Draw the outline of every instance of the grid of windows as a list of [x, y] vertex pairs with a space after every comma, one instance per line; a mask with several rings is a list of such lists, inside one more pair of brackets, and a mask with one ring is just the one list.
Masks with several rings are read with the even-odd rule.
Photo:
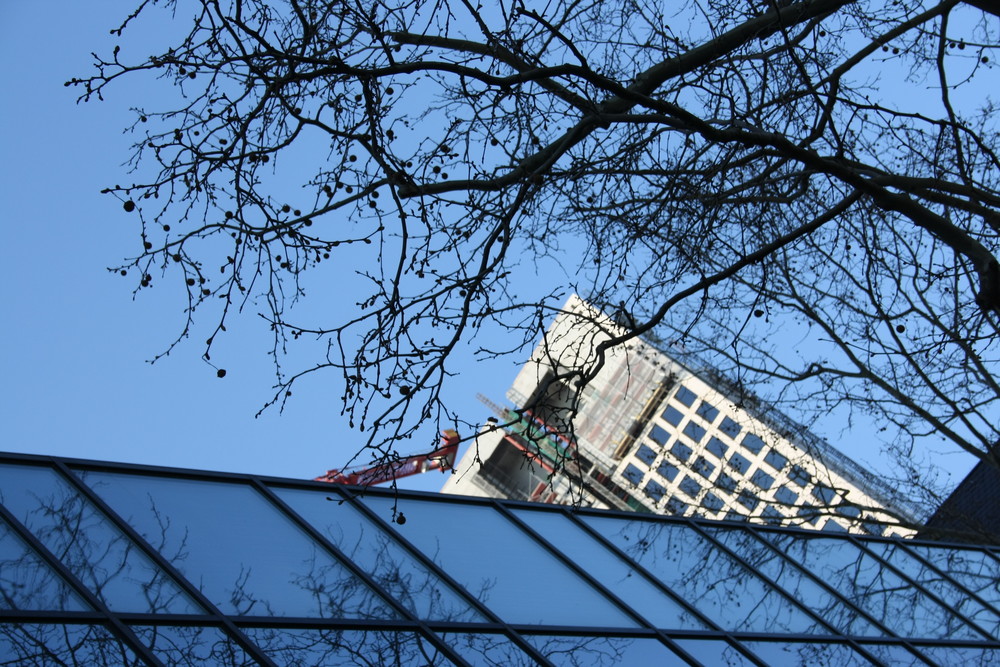
[[[1000, 658], [1000, 554], [998, 550], [764, 527], [388, 490], [356, 488], [242, 475], [151, 468], [30, 456], [0, 455], [0, 657], [12, 664], [160, 665], [339, 664], [419, 665], [848, 664], [997, 664]], [[686, 504], [671, 497], [667, 505], [682, 514]], [[722, 508], [720, 499], [707, 493], [705, 503]]]

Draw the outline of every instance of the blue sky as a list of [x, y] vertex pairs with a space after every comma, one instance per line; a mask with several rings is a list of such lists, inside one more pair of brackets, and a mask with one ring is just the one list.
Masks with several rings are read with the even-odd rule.
[[[135, 6], [135, 0], [41, 1], [0, 3], [0, 56], [5, 64], [6, 101], [0, 108], [4, 138], [0, 146], [0, 201], [3, 205], [0, 268], [4, 290], [0, 402], [3, 450], [310, 478], [349, 459], [362, 443], [339, 414], [339, 387], [332, 376], [302, 385], [283, 414], [270, 410], [258, 419], [253, 416], [269, 397], [274, 374], [266, 354], [270, 341], [266, 329], [249, 314], [238, 332], [213, 351], [213, 360], [229, 371], [223, 380], [200, 357], [203, 348], [192, 341], [153, 366], [146, 361], [170, 344], [183, 321], [183, 302], [168, 290], [153, 290], [132, 300], [133, 279], [114, 276], [106, 268], [139, 251], [135, 220], [123, 213], [119, 200], [99, 193], [102, 188], [128, 179], [124, 166], [130, 140], [121, 131], [132, 119], [128, 105], [146, 100], [148, 93], [125, 85], [114, 89], [106, 102], [76, 105], [76, 91], [62, 86], [67, 79], [89, 73], [91, 51], [109, 53], [113, 45], [108, 33]], [[500, 400], [516, 373], [516, 359], [461, 366], [449, 389], [450, 404], [468, 419], [485, 419], [490, 412], [473, 397], [478, 392]], [[443, 478], [436, 473], [408, 479], [402, 486], [437, 490]], [[862, 455], [866, 439], [856, 433], [840, 444], [849, 454]], [[962, 474], [973, 462], [958, 455], [944, 465]], [[537, 278], [538, 288], [561, 280], [556, 275]], [[471, 360], [471, 347], [461, 353]]]
[[[0, 148], [0, 201], [3, 207], [0, 270], [4, 287], [1, 418], [4, 425], [1, 450], [296, 477], [313, 477], [343, 463], [358, 450], [360, 433], [349, 429], [339, 413], [339, 388], [332, 377], [301, 385], [283, 414], [271, 410], [255, 420], [254, 415], [269, 397], [274, 375], [266, 354], [271, 339], [251, 313], [232, 337], [213, 351], [213, 360], [228, 370], [227, 378], [217, 379], [215, 369], [199, 359], [203, 347], [191, 341], [153, 366], [146, 361], [167, 347], [183, 322], [183, 302], [168, 290], [153, 289], [132, 300], [133, 279], [114, 276], [106, 270], [139, 250], [136, 221], [123, 212], [119, 201], [99, 192], [106, 186], [129, 180], [123, 165], [130, 141], [121, 131], [131, 119], [128, 106], [140, 101], [133, 88], [119, 86], [104, 103], [75, 104], [76, 91], [62, 85], [67, 79], [89, 73], [91, 51], [109, 53], [113, 45], [108, 33], [136, 4], [128, 1], [63, 2], [43, 1], [0, 3], [0, 56], [6, 64], [6, 101], [0, 108], [4, 138]], [[485, 419], [491, 413], [474, 398], [477, 391], [500, 400], [517, 371], [512, 361], [463, 366], [467, 375], [452, 384], [451, 401], [469, 420]], [[405, 481], [407, 488], [439, 489], [444, 477], [435, 472]]]

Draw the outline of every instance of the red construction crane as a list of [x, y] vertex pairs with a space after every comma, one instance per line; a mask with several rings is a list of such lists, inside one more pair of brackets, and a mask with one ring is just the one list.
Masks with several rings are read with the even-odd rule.
[[379, 463], [373, 466], [361, 467], [346, 470], [332, 469], [314, 480], [340, 484], [369, 486], [406, 477], [431, 470], [448, 470], [452, 468], [455, 460], [460, 440], [459, 435], [455, 430], [442, 430], [441, 447], [429, 453], [412, 455], [388, 462]]

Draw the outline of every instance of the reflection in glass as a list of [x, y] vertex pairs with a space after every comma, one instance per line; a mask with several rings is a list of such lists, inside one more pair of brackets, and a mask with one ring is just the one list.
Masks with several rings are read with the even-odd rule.
[[[635, 627], [635, 623], [552, 555], [501, 515], [488, 506], [406, 499], [399, 503], [399, 510], [405, 514], [405, 524], [393, 527], [431, 558], [469, 592], [491, 608], [504, 620], [510, 623], [623, 627]], [[389, 497], [370, 495], [362, 500], [383, 517], [392, 517], [394, 499]]]
[[747, 562], [752, 569], [776, 582], [798, 602], [811, 610], [841, 632], [853, 635], [881, 635], [881, 631], [837, 597], [805, 575], [803, 571], [778, 554], [755, 537], [753, 532], [744, 529], [704, 527], [707, 532]]
[[202, 613], [200, 609], [167, 574], [162, 571], [95, 507], [50, 468], [36, 466], [0, 465], [0, 500], [62, 564], [112, 610], [133, 612]]
[[246, 667], [257, 666], [257, 662], [247, 656], [244, 650], [222, 630], [216, 627], [166, 626], [133, 626], [133, 631], [152, 651], [161, 660], [172, 667]]
[[348, 503], [327, 500], [327, 493], [306, 490], [274, 489], [275, 493], [343, 552], [345, 556], [369, 574], [385, 590], [421, 619], [474, 622], [486, 620], [454, 591], [395, 541]]
[[707, 629], [704, 623], [664, 593], [628, 564], [596, 542], [584, 531], [563, 515], [548, 511], [514, 510], [515, 514], [564, 553], [571, 555], [574, 560], [601, 583], [655, 626], [668, 629]]
[[658, 640], [651, 638], [613, 637], [599, 636], [562, 636], [526, 635], [525, 639], [538, 649], [540, 653], [558, 667], [600, 667], [644, 665], [669, 666], [673, 665], [686, 666], [688, 663], [674, 653]]
[[242, 484], [106, 473], [87, 473], [84, 480], [113, 508], [225, 613], [240, 615], [256, 615], [387, 618], [394, 614], [384, 601], [249, 486]]
[[971, 598], [953, 583], [934, 570], [907, 553], [900, 547], [892, 543], [870, 542], [865, 545], [871, 550], [899, 569], [908, 577], [938, 597], [947, 606], [956, 612], [963, 615], [996, 638], [1000, 638], [1000, 615]]
[[825, 667], [868, 667], [873, 663], [854, 650], [851, 646], [844, 644], [796, 643], [783, 641], [771, 642], [745, 642], [741, 642], [766, 664], [787, 667], [812, 667], [818, 665]]
[[[908, 544], [909, 548], [943, 572], [949, 577], [991, 606], [994, 612], [1000, 610], [1000, 562], [981, 551], [959, 548], [942, 548]], [[996, 626], [991, 626], [990, 616], [983, 617], [974, 612], [975, 619], [995, 634]]]
[[26, 610], [79, 611], [88, 610], [89, 606], [10, 528], [6, 522], [0, 519], [0, 609], [15, 610]]
[[430, 642], [414, 632], [387, 630], [329, 630], [305, 629], [244, 628], [244, 632], [269, 657], [281, 667], [313, 667], [318, 665], [372, 667], [424, 667], [453, 665]]
[[1000, 664], [1000, 650], [993, 648], [952, 647], [942, 646], [926, 647], [922, 646], [917, 649], [932, 661], [940, 665], [961, 665], [965, 667], [995, 667]]
[[438, 632], [441, 639], [465, 660], [475, 667], [535, 667], [536, 663], [535, 659], [526, 654], [511, 640], [506, 635], [483, 633], [450, 633]]
[[726, 630], [789, 633], [814, 633], [827, 631], [767, 583], [688, 527], [683, 524], [591, 516], [584, 516], [584, 520], [658, 578], [672, 590]]
[[883, 565], [873, 557], [844, 539], [793, 534], [766, 533], [766, 537], [782, 551], [833, 587], [843, 596], [902, 637], [977, 638], [982, 637], [954, 615]]
[[[906, 667], [913, 666], [926, 667], [926, 663], [903, 646], [890, 644], [862, 644], [863, 648], [877, 660], [882, 664], [894, 667]], [[940, 663], [946, 665], [949, 663]]]
[[36, 623], [14, 624], [0, 623], [0, 664], [21, 667], [51, 667], [55, 665], [85, 665], [89, 667], [131, 667], [145, 664], [125, 645], [102, 626], [75, 624], [63, 625]]
[[680, 639], [673, 640], [684, 650], [703, 665], [710, 667], [756, 667], [753, 662], [724, 640]]

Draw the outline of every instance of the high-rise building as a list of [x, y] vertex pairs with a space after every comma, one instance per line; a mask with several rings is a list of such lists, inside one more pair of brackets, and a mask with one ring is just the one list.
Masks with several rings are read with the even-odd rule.
[[[680, 350], [670, 350], [639, 338], [606, 350], [603, 365], [593, 373], [593, 360], [603, 343], [625, 332], [622, 327], [575, 295], [570, 298], [518, 374], [508, 394], [513, 408], [493, 407], [498, 414], [469, 449], [442, 490], [458, 494], [501, 497], [674, 515], [744, 520], [775, 525], [789, 525], [881, 535], [912, 535], [919, 512], [880, 479], [769, 405]], [[592, 375], [581, 391], [577, 389], [581, 372]]]
[[829, 533], [728, 522], [344, 486], [326, 483], [0, 453], [0, 664], [20, 667], [160, 665], [201, 667], [349, 665], [415, 667], [454, 665], [611, 667], [641, 665], [1000, 665], [1000, 549]]

